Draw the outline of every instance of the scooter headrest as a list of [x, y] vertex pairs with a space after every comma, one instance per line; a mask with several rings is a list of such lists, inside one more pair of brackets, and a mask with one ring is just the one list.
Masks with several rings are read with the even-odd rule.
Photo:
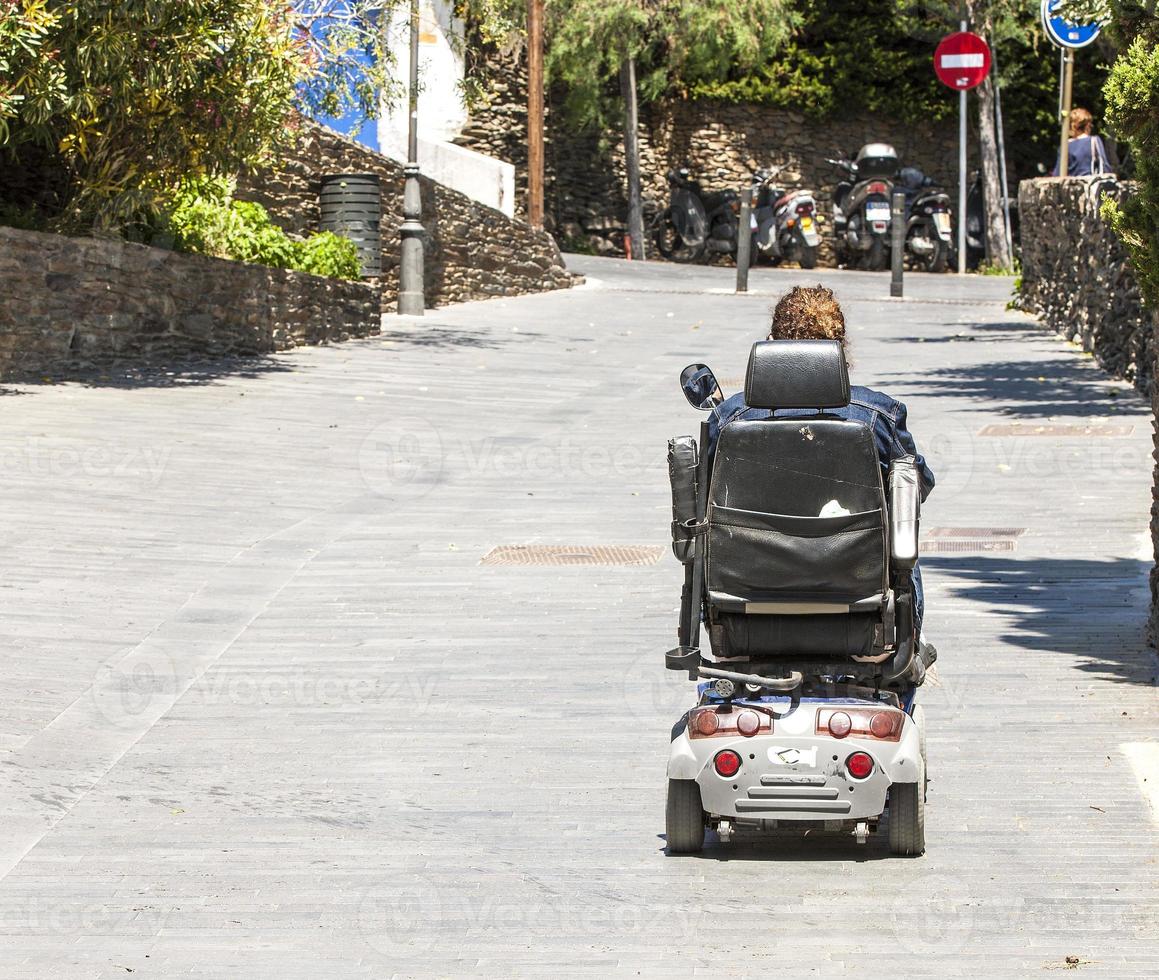
[[759, 342], [753, 345], [748, 365], [745, 386], [745, 402], [749, 407], [770, 409], [791, 408], [832, 408], [846, 406], [851, 398], [847, 366], [841, 342], [828, 340], [777, 340]]

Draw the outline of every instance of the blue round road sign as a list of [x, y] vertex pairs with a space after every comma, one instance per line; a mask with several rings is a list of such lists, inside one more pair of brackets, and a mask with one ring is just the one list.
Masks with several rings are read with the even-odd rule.
[[1051, 41], [1058, 46], [1066, 48], [1082, 48], [1092, 43], [1101, 31], [1102, 24], [1097, 21], [1083, 24], [1072, 24], [1062, 16], [1053, 12], [1062, 5], [1063, 0], [1041, 0], [1041, 15], [1044, 28]]

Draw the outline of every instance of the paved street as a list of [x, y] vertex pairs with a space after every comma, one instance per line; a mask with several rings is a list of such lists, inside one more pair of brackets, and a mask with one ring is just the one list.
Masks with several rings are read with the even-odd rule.
[[[692, 684], [662, 667], [673, 638], [682, 571], [669, 552], [665, 439], [699, 425], [675, 384], [681, 366], [703, 359], [735, 390], [776, 295], [803, 274], [755, 269], [749, 297], [730, 295], [733, 271], [571, 257], [589, 283], [575, 290], [438, 310], [381, 338], [169, 373], [111, 373], [87, 383], [10, 386], [0, 392], [0, 658], [0, 976], [7, 980], [116, 977], [297, 978], [419, 976], [1037, 976], [1056, 969], [1117, 978], [1159, 976], [1159, 818], [1156, 657], [1145, 645], [1152, 422], [1143, 399], [1006, 304], [1010, 279], [909, 276], [905, 301], [888, 301], [888, 275], [818, 272], [847, 305], [854, 379], [902, 397], [939, 481], [923, 515], [928, 629], [942, 656], [925, 692], [931, 773], [925, 857], [891, 859], [885, 842], [815, 834], [709, 846], [702, 857], [668, 858], [663, 850], [665, 770], [669, 728], [693, 697]], [[493, 547], [530, 544], [659, 546], [658, 563], [630, 566], [480, 564]]]

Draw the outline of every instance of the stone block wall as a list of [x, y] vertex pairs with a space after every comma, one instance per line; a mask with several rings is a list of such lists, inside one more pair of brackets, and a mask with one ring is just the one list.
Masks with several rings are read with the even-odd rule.
[[[1152, 603], [1148, 637], [1154, 646], [1159, 638], [1159, 423], [1159, 385], [1155, 384], [1159, 310], [1148, 310], [1143, 303], [1125, 248], [1099, 213], [1101, 197], [1099, 187], [1084, 179], [1043, 178], [1020, 183], [1019, 202], [1022, 226], [1022, 276], [1019, 303], [1026, 311], [1040, 315], [1048, 326], [1077, 342], [1114, 376], [1128, 379], [1151, 398], [1156, 466], [1153, 488], [1150, 524], [1156, 562], [1150, 573]], [[1123, 183], [1114, 193], [1131, 194], [1133, 186]]]
[[[639, 133], [644, 196], [664, 208], [669, 196], [665, 174], [685, 164], [707, 189], [745, 185], [755, 170], [786, 164], [779, 178], [786, 187], [811, 189], [817, 197], [821, 216], [830, 219], [833, 191], [842, 174], [823, 159], [855, 153], [865, 142], [893, 143], [903, 162], [917, 166], [949, 189], [956, 203], [958, 150], [956, 122], [908, 124], [881, 114], [865, 113], [846, 119], [810, 120], [800, 112], [757, 105], [681, 101], [642, 108]], [[602, 254], [621, 254], [627, 211], [622, 132], [581, 133], [566, 123], [558, 91], [548, 97], [545, 201], [551, 228], [564, 248], [589, 248]], [[488, 104], [474, 108], [458, 143], [516, 165], [517, 215], [524, 213], [526, 184], [526, 68], [521, 58], [495, 55], [487, 60]], [[830, 220], [822, 225], [822, 264], [834, 264]]]
[[[1153, 325], [1150, 313], [1145, 309], [1125, 249], [1099, 213], [1101, 198], [1098, 187], [1083, 179], [1045, 178], [1020, 182], [1019, 204], [1022, 227], [1022, 257], [1021, 304], [1026, 311], [1041, 315], [1048, 326], [1081, 344], [1114, 376], [1132, 381], [1142, 391], [1151, 392], [1154, 362]], [[1131, 184], [1122, 184], [1119, 193], [1132, 193]]]
[[0, 278], [4, 291], [0, 299], [0, 377], [59, 374], [117, 361], [143, 361], [189, 355], [251, 355], [375, 334], [380, 330], [379, 295], [373, 285], [176, 252], [115, 240], [75, 238], [0, 227]]
[[[570, 287], [576, 279], [567, 271], [553, 237], [428, 179], [422, 178], [422, 222], [426, 231], [425, 278], [427, 306], [513, 295]], [[277, 166], [241, 177], [237, 196], [262, 204], [278, 224], [293, 235], [317, 231], [320, 217], [319, 196], [322, 176], [345, 173], [372, 173], [380, 176], [382, 191], [382, 299], [384, 312], [397, 308], [399, 235], [404, 177], [403, 168], [396, 162], [313, 122], [303, 121], [295, 145]]]

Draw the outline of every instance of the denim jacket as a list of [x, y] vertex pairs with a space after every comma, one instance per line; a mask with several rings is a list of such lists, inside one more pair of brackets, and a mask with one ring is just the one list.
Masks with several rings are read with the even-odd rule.
[[[883, 472], [883, 478], [888, 478], [889, 463], [896, 457], [914, 456], [921, 483], [921, 500], [925, 500], [935, 484], [934, 476], [924, 458], [918, 451], [913, 437], [906, 428], [907, 410], [903, 403], [881, 392], [861, 386], [852, 386], [850, 402], [846, 407], [827, 409], [824, 414], [840, 418], [864, 422], [872, 428]], [[735, 419], [753, 420], [769, 418], [774, 415], [778, 418], [806, 417], [818, 413], [804, 409], [782, 409], [774, 410], [749, 408], [745, 403], [743, 391], [732, 396], [714, 409], [709, 419], [709, 458], [714, 454], [720, 430]]]

